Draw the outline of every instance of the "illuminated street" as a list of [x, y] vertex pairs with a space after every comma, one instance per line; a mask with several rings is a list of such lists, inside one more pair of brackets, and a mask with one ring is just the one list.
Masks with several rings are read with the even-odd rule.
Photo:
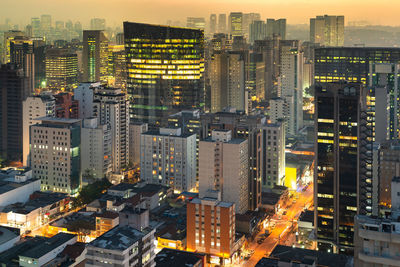
[[278, 243], [284, 245], [292, 246], [294, 232], [293, 234], [292, 229], [295, 229], [297, 220], [304, 208], [312, 205], [313, 199], [313, 187], [311, 183], [305, 192], [299, 192], [299, 198], [297, 199], [294, 197], [289, 200], [294, 202], [293, 204], [286, 209], [287, 213], [285, 216], [279, 215], [283, 212], [282, 210], [277, 214], [274, 215], [271, 221], [275, 221], [277, 226], [272, 230], [270, 235], [266, 238], [262, 244], [258, 244], [257, 241], [264, 233], [266, 229], [261, 230], [260, 232], [254, 240], [249, 246], [248, 250], [254, 250], [254, 253], [249, 260], [243, 263], [242, 266], [250, 267], [255, 266], [256, 263], [262, 258], [269, 255]]

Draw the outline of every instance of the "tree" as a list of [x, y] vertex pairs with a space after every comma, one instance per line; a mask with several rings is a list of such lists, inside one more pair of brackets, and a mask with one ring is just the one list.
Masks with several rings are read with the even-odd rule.
[[104, 190], [108, 189], [112, 184], [106, 179], [101, 179], [103, 180], [98, 180], [93, 183], [83, 187], [80, 192], [78, 196], [75, 200], [73, 204], [73, 208], [76, 208], [81, 207], [91, 202], [100, 197]]

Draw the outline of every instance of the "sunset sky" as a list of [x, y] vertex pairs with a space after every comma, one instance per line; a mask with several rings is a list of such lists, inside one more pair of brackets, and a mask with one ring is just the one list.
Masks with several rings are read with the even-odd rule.
[[257, 12], [261, 14], [262, 18], [271, 17], [276, 18], [283, 17], [288, 19], [288, 24], [308, 23], [310, 17], [325, 14], [346, 16], [346, 22], [360, 20], [368, 20], [371, 24], [392, 25], [400, 26], [400, 0], [394, 0], [267, 0], [0, 0], [0, 22], [4, 23], [4, 18], [11, 17], [15, 23], [27, 24], [31, 18], [43, 14], [51, 14], [54, 20], [79, 20], [86, 26], [91, 18], [98, 17], [106, 18], [108, 25], [113, 26], [125, 20], [141, 22], [164, 23], [169, 19], [183, 21], [188, 16], [202, 16], [208, 18], [210, 13], [228, 13], [232, 11]]

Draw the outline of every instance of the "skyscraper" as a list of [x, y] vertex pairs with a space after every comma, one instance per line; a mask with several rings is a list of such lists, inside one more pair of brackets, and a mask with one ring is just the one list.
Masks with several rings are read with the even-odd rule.
[[21, 161], [23, 150], [22, 146], [23, 142], [22, 111], [22, 103], [29, 95], [28, 81], [23, 72], [24, 71], [15, 65], [8, 63], [10, 64], [1, 65], [0, 70], [0, 150], [0, 157], [11, 160]]
[[186, 26], [189, 28], [193, 28], [200, 29], [204, 31], [206, 25], [205, 18], [201, 17], [187, 17], [187, 22]]
[[40, 25], [41, 27], [41, 32], [43, 33], [43, 37], [49, 38], [48, 37], [51, 31], [52, 25], [52, 19], [51, 15], [49, 15], [43, 14], [45, 15], [41, 15]]
[[102, 31], [106, 30], [106, 23], [105, 19], [97, 18], [92, 18], [90, 22], [90, 30], [98, 31]]
[[124, 31], [127, 60], [127, 71], [128, 75], [127, 86], [128, 95], [131, 102], [130, 109], [130, 115], [131, 119], [154, 124], [158, 124], [162, 118], [182, 109], [199, 108], [204, 105], [204, 51], [203, 47], [204, 33], [200, 30], [144, 24], [124, 22]]
[[94, 30], [88, 31], [86, 29], [83, 33], [83, 50], [82, 54], [83, 70], [83, 82], [96, 82], [107, 83], [108, 73], [108, 41], [103, 32], [99, 30]]
[[359, 210], [358, 197], [359, 192], [358, 187], [362, 181], [358, 181], [358, 166], [360, 161], [358, 153], [361, 135], [358, 133], [364, 124], [362, 116], [366, 109], [365, 104], [366, 91], [362, 84], [330, 83], [322, 86], [317, 85], [315, 89], [315, 131], [316, 135], [315, 140], [316, 159], [314, 177], [314, 198], [316, 218], [315, 228], [318, 240], [318, 249], [330, 252], [348, 253], [352, 250], [354, 217]]
[[272, 38], [274, 34], [275, 35], [279, 35], [282, 41], [286, 39], [286, 19], [276, 19], [278, 20], [272, 19], [267, 19], [266, 24], [266, 33], [267, 37]]
[[210, 15], [209, 28], [209, 33], [212, 34], [213, 34], [217, 32], [217, 18], [216, 14], [212, 14]]
[[25, 33], [20, 31], [7, 31], [9, 32], [4, 32], [3, 48], [2, 61], [4, 64], [9, 63], [10, 63], [11, 57], [10, 51], [11, 41], [15, 39], [17, 37], [21, 37], [25, 36]]
[[218, 19], [218, 33], [226, 33], [227, 21], [226, 14], [219, 14]]
[[47, 88], [54, 91], [71, 91], [77, 86], [78, 72], [78, 63], [77, 54], [70, 51], [71, 50], [65, 49], [54, 48], [46, 50], [46, 76]]
[[319, 43], [324, 46], [344, 46], [344, 16], [331, 16], [325, 15], [323, 16], [319, 16], [310, 19], [310, 41], [313, 43]]
[[234, 37], [235, 36], [243, 36], [243, 13], [241, 12], [231, 12], [229, 18], [230, 34]]
[[254, 20], [250, 25], [250, 30], [249, 37], [250, 43], [254, 43], [255, 40], [264, 40], [266, 37], [266, 25], [263, 21], [259, 20]]
[[41, 23], [40, 18], [34, 17], [35, 18], [31, 18], [32, 35], [31, 37], [41, 37]]

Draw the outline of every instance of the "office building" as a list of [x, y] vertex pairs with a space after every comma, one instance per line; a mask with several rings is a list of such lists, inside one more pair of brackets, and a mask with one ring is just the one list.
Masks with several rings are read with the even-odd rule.
[[134, 167], [138, 167], [140, 165], [141, 145], [141, 134], [147, 132], [148, 130], [148, 125], [145, 123], [135, 122], [131, 122], [129, 126], [129, 163], [133, 165]]
[[28, 97], [22, 104], [23, 116], [23, 157], [22, 162], [24, 166], [30, 166], [30, 156], [29, 158], [30, 150], [30, 126], [38, 123], [37, 118], [44, 117], [51, 117], [55, 116], [55, 98], [51, 94], [47, 93], [42, 93], [41, 95], [37, 95]]
[[243, 36], [243, 13], [241, 12], [231, 12], [229, 16], [229, 26], [230, 33], [232, 37], [239, 36]]
[[37, 119], [42, 123], [31, 126], [30, 144], [31, 148], [31, 165], [33, 172], [33, 177], [41, 180], [41, 190], [66, 193], [73, 195], [79, 191], [81, 178], [81, 121], [76, 119], [69, 119], [45, 117]]
[[54, 91], [72, 91], [78, 84], [78, 61], [77, 54], [66, 49], [53, 48], [46, 51], [46, 81], [48, 89]]
[[289, 108], [289, 115], [286, 122], [287, 135], [292, 136], [296, 136], [298, 132], [303, 126], [303, 86], [302, 82], [303, 74], [303, 65], [304, 63], [303, 54], [298, 44], [297, 45], [289, 44], [282, 44], [280, 48], [280, 84], [279, 95], [284, 99], [285, 99]]
[[[204, 53], [203, 49], [204, 33], [200, 30], [124, 22], [124, 31], [127, 60], [127, 71], [128, 75], [127, 86], [128, 95], [131, 101], [130, 112], [131, 119], [159, 125], [161, 118], [184, 109], [199, 108], [204, 105]], [[160, 51], [160, 47], [166, 49]]]
[[14, 161], [21, 161], [23, 152], [23, 116], [22, 103], [29, 95], [28, 79], [24, 75], [23, 70], [11, 63], [0, 66], [0, 107], [1, 105], [0, 114], [0, 155], [2, 158]]
[[111, 132], [111, 137], [112, 143], [111, 147], [112, 161], [112, 169], [114, 173], [120, 173], [122, 169], [128, 165], [129, 161], [129, 102], [125, 93], [123, 93], [121, 89], [113, 88], [101, 87], [96, 89], [94, 96], [93, 107], [94, 111], [93, 116], [98, 118], [98, 123], [101, 125], [108, 125], [108, 127]]
[[[365, 124], [360, 132], [362, 142], [359, 143], [360, 147], [359, 177], [356, 179], [360, 181], [358, 197], [359, 201], [358, 205], [360, 214], [367, 215], [371, 215], [373, 211], [373, 207], [377, 207], [378, 203], [373, 202], [379, 198], [373, 198], [374, 192], [378, 187], [380, 181], [375, 181], [373, 175], [374, 171], [372, 166], [374, 151], [374, 142], [381, 142], [381, 140], [390, 138], [395, 139], [399, 130], [396, 126], [393, 115], [387, 114], [396, 114], [395, 107], [400, 105], [396, 99], [396, 91], [398, 91], [398, 83], [394, 82], [389, 82], [396, 74], [397, 70], [394, 66], [400, 62], [400, 49], [396, 48], [346, 48], [333, 47], [329, 48], [319, 48], [315, 49], [315, 85], [325, 87], [330, 83], [337, 82], [341, 80], [349, 82], [358, 82], [368, 87], [365, 102], [368, 108], [365, 112]], [[386, 99], [392, 99], [392, 104], [387, 105]], [[384, 128], [382, 125], [391, 126]]]
[[212, 56], [210, 64], [210, 72], [209, 74], [211, 90], [211, 113], [219, 112], [226, 108], [234, 108], [243, 111], [247, 111], [248, 101], [248, 95], [245, 89], [245, 81], [246, 77], [245, 72], [245, 64], [246, 58], [244, 53], [232, 51], [221, 51], [219, 52], [215, 52]]
[[83, 30], [83, 50], [82, 54], [83, 74], [82, 82], [100, 82], [104, 84], [108, 82], [108, 41], [104, 34], [104, 32], [100, 30], [89, 30], [91, 31]]
[[263, 21], [259, 20], [256, 20], [252, 22], [249, 27], [250, 27], [249, 39], [250, 43], [254, 43], [255, 40], [263, 40], [267, 37], [266, 30], [266, 25]]
[[331, 16], [325, 15], [323, 16], [319, 16], [310, 19], [310, 42], [314, 43], [318, 43], [324, 46], [344, 46], [344, 16]]
[[107, 125], [98, 125], [98, 118], [89, 118], [83, 120], [81, 132], [81, 169], [84, 174], [88, 173], [96, 179], [102, 179], [106, 177], [111, 173], [112, 169], [112, 158], [111, 149], [112, 143], [111, 136], [111, 132]]
[[315, 148], [316, 152], [314, 176], [314, 198], [316, 218], [315, 224], [319, 250], [331, 252], [351, 253], [353, 244], [353, 235], [354, 217], [359, 211], [359, 192], [358, 187], [362, 180], [358, 182], [360, 164], [359, 151], [361, 149], [359, 140], [363, 140], [360, 132], [365, 120], [363, 117], [366, 109], [364, 100], [366, 96], [365, 88], [361, 84], [330, 83], [323, 86], [317, 86], [315, 90]]
[[125, 90], [126, 88], [127, 75], [126, 70], [126, 62], [125, 45], [111, 45], [111, 43], [108, 47], [108, 85], [113, 87], [120, 88]]
[[201, 17], [187, 17], [186, 27], [187, 26], [189, 28], [199, 29], [204, 31], [206, 25], [205, 18]]
[[279, 121], [275, 123], [267, 123], [259, 125], [260, 131], [260, 138], [256, 140], [260, 143], [256, 146], [260, 148], [260, 153], [258, 157], [259, 163], [258, 167], [261, 174], [262, 179], [261, 183], [263, 191], [273, 188], [277, 185], [284, 185], [285, 173], [285, 128], [282, 122]]
[[40, 25], [42, 33], [43, 33], [43, 37], [44, 37], [48, 38], [50, 33], [51, 33], [52, 27], [52, 19], [51, 15], [49, 15], [43, 14], [45, 15], [41, 15], [40, 21]]
[[155, 267], [154, 238], [155, 229], [147, 228], [142, 231], [137, 230], [129, 226], [117, 226], [94, 240], [88, 244], [87, 249], [85, 266], [93, 267], [98, 266], [103, 266], [105, 263], [122, 266], [153, 267]]
[[219, 14], [218, 17], [218, 33], [227, 33], [227, 21], [226, 14]]
[[261, 19], [261, 17], [259, 13], [243, 13], [242, 20], [242, 36], [247, 40], [249, 40], [250, 29], [250, 25], [255, 21], [260, 21]]
[[32, 33], [31, 37], [41, 37], [41, 23], [40, 18], [34, 17], [35, 18], [31, 18], [31, 21]]
[[213, 34], [217, 32], [217, 16], [216, 14], [212, 14], [210, 15], [209, 28], [209, 34], [213, 35]]
[[106, 23], [105, 19], [97, 18], [92, 18], [90, 22], [90, 30], [95, 31], [102, 31], [106, 30]]
[[2, 50], [3, 52], [2, 57], [2, 61], [4, 64], [9, 63], [10, 63], [11, 57], [10, 49], [11, 41], [13, 40], [17, 37], [24, 37], [25, 35], [25, 33], [21, 31], [6, 31], [8, 32], [4, 32], [3, 41], [3, 46]]
[[196, 134], [182, 134], [181, 128], [161, 128], [157, 131], [149, 131], [141, 135], [141, 155], [140, 160], [141, 180], [150, 183], [159, 184], [171, 187], [175, 192], [180, 193], [186, 191], [196, 191], [196, 172], [197, 168], [196, 159]]
[[230, 263], [236, 258], [235, 239], [235, 234], [236, 230], [235, 223], [235, 203], [223, 202], [220, 199], [219, 192], [208, 192], [207, 196], [203, 198], [195, 198], [187, 204], [187, 227], [186, 231], [187, 235], [187, 250], [208, 254], [208, 262], [212, 261], [217, 264], [227, 263], [226, 260]]
[[266, 24], [266, 36], [270, 38], [271, 38], [275, 35], [279, 35], [282, 41], [286, 39], [286, 19], [267, 19]]
[[246, 139], [233, 139], [231, 130], [212, 130], [212, 137], [199, 142], [199, 194], [200, 198], [204, 197], [209, 190], [221, 191], [221, 199], [226, 202], [231, 202], [235, 203], [236, 209], [236, 213], [243, 214], [248, 210], [249, 181], [248, 174], [249, 165], [248, 142]]

